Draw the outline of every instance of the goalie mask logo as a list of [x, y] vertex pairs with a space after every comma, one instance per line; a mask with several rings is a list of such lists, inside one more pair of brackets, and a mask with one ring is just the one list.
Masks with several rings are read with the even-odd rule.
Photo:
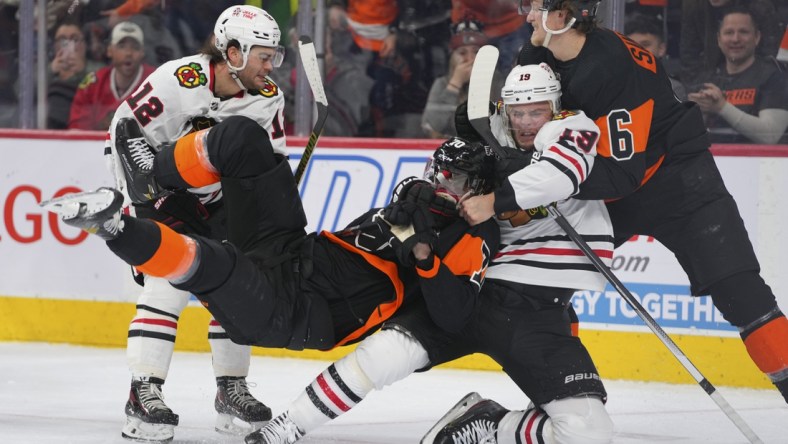
[[207, 76], [202, 71], [202, 66], [197, 63], [189, 63], [191, 64], [181, 66], [177, 68], [174, 74], [178, 81], [180, 86], [186, 88], [190, 89], [207, 84]]

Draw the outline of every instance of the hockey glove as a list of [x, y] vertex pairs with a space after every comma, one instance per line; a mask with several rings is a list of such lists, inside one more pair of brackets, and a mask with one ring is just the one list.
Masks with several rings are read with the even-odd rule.
[[152, 219], [168, 226], [177, 232], [184, 234], [194, 234], [202, 236], [211, 236], [211, 230], [208, 220], [211, 214], [194, 194], [184, 191], [177, 191], [153, 201], [140, 204], [134, 203], [137, 216]]
[[[460, 216], [455, 202], [438, 194], [431, 183], [420, 179], [408, 178], [400, 183], [395, 190], [392, 202], [410, 202], [423, 207], [427, 208], [432, 215], [434, 223], [433, 228], [439, 230], [449, 225]], [[388, 215], [387, 220], [395, 225], [405, 225], [412, 222], [408, 220], [400, 219], [401, 214], [395, 215]], [[396, 217], [397, 219], [392, 219], [389, 217]]]
[[[467, 101], [466, 101], [457, 106], [455, 111], [454, 122], [457, 136], [470, 142], [486, 143], [483, 138], [472, 126], [468, 117], [467, 105]], [[496, 111], [496, 107], [494, 103], [490, 101], [490, 114], [494, 114]]]
[[526, 151], [516, 148], [507, 147], [503, 151], [504, 157], [499, 156], [496, 158], [495, 165], [495, 177], [498, 184], [502, 183], [512, 174], [523, 169], [539, 158], [534, 159], [534, 151]]

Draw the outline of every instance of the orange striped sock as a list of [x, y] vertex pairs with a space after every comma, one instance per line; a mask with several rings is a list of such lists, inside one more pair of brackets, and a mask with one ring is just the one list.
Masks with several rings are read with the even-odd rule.
[[201, 187], [219, 182], [220, 178], [217, 170], [210, 162], [208, 155], [206, 141], [209, 129], [205, 129], [188, 134], [178, 139], [174, 148], [174, 156], [176, 168], [182, 179], [192, 187]]
[[753, 360], [760, 370], [770, 377], [773, 382], [777, 382], [778, 375], [784, 375], [788, 368], [788, 319], [783, 315], [773, 319], [759, 327], [748, 335], [744, 340], [745, 347]]
[[161, 238], [159, 246], [151, 258], [144, 263], [135, 267], [141, 272], [152, 276], [161, 277], [170, 280], [174, 280], [184, 276], [190, 269], [196, 258], [197, 246], [196, 241], [191, 238], [177, 233], [165, 225], [155, 221], [161, 232]]

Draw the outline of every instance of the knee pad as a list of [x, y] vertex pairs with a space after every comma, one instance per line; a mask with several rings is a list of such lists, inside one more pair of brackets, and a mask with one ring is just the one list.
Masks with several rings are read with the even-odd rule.
[[429, 359], [423, 346], [411, 336], [398, 330], [389, 329], [380, 331], [361, 342], [354, 352], [359, 366], [372, 383], [375, 389], [380, 389], [404, 378], [419, 369], [428, 365]]
[[190, 296], [189, 292], [175, 288], [166, 279], [149, 276], [145, 276], [143, 290], [137, 301], [137, 311], [146, 310], [153, 313], [160, 312], [164, 312], [177, 318], [188, 303]]
[[613, 424], [601, 400], [596, 397], [572, 397], [552, 401], [541, 406], [550, 418], [554, 438], [554, 442], [565, 444], [601, 444], [611, 442], [613, 435]]

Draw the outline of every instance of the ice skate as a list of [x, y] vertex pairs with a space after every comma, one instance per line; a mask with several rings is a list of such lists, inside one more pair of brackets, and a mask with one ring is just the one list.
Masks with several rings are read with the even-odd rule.
[[143, 203], [156, 199], [163, 194], [155, 179], [153, 170], [154, 160], [156, 152], [145, 138], [137, 122], [131, 118], [125, 118], [118, 121], [115, 131], [115, 145], [125, 178], [127, 191], [131, 200], [136, 203]]
[[114, 239], [122, 229], [120, 212], [123, 202], [123, 195], [117, 190], [110, 188], [100, 188], [94, 191], [71, 194], [39, 203], [41, 207], [56, 214], [60, 215], [64, 223], [81, 229], [89, 233], [97, 235], [105, 240]]
[[124, 438], [136, 441], [158, 443], [171, 441], [174, 436], [174, 427], [178, 425], [179, 417], [164, 402], [160, 386], [165, 382], [161, 379], [152, 377], [135, 377], [132, 381], [129, 398], [125, 407], [127, 418], [121, 434]]
[[293, 444], [305, 435], [290, 418], [287, 412], [278, 416], [269, 422], [265, 427], [246, 436], [245, 441], [246, 444]]
[[215, 400], [215, 408], [218, 414], [215, 428], [218, 432], [236, 435], [244, 435], [254, 431], [265, 425], [272, 418], [271, 409], [259, 401], [250, 393], [244, 377], [218, 377], [217, 382], [217, 392]]
[[481, 398], [477, 393], [470, 393], [436, 423], [422, 440], [420, 444], [469, 444], [473, 443], [480, 444], [495, 444], [498, 424], [503, 417], [508, 411], [494, 401]]

